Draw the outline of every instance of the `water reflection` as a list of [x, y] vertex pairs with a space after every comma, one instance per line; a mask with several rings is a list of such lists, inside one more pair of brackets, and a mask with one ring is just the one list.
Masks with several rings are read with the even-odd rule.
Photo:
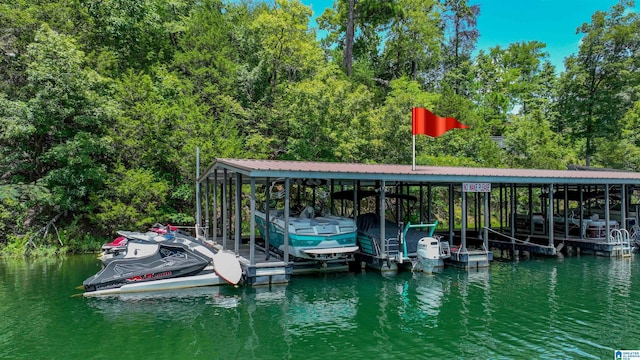
[[419, 273], [412, 274], [412, 281], [416, 287], [416, 293], [417, 307], [427, 319], [437, 319], [437, 315], [440, 313], [444, 291], [443, 280], [447, 280], [445, 278], [434, 275]]
[[232, 288], [228, 286], [121, 295], [98, 298], [70, 298], [74, 287], [95, 270], [95, 258], [37, 264], [0, 262], [0, 308], [4, 317], [0, 323], [0, 353], [2, 358], [57, 358], [74, 359], [113, 357], [114, 353], [124, 358], [169, 358], [173, 356], [195, 359], [255, 358], [270, 359], [381, 358], [608, 358], [616, 348], [637, 348], [640, 337], [640, 304], [634, 300], [640, 295], [640, 268], [635, 255], [630, 259], [606, 259], [588, 256], [564, 258], [562, 262], [552, 259], [533, 259], [516, 263], [493, 262], [490, 269], [467, 271], [448, 268], [436, 275], [404, 272], [388, 277], [372, 271], [360, 274], [296, 277], [286, 286]]
[[629, 258], [612, 258], [608, 268], [608, 274], [609, 293], [617, 298], [612, 301], [619, 302], [623, 298], [629, 299], [630, 292], [632, 267], [632, 258], [628, 257]]
[[86, 300], [89, 306], [95, 309], [108, 318], [118, 318], [141, 314], [151, 314], [168, 318], [181, 319], [187, 319], [196, 317], [202, 309], [198, 308], [203, 305], [226, 309], [238, 307], [241, 299], [238, 295], [236, 289], [224, 286], [214, 286], [185, 289], [110, 295], [88, 298]]
[[301, 296], [293, 296], [291, 305], [286, 314], [288, 323], [292, 332], [299, 334], [309, 333], [309, 331], [316, 333], [330, 333], [335, 330], [345, 330], [352, 329], [356, 327], [354, 320], [357, 311], [356, 304], [356, 299], [322, 299], [311, 302], [305, 301]]
[[287, 307], [285, 316], [287, 325], [292, 334], [307, 335], [332, 334], [335, 330], [347, 331], [356, 327], [355, 319], [358, 308], [359, 297], [352, 276], [348, 274], [344, 274], [325, 277], [309, 278], [305, 287], [295, 288], [291, 285], [291, 291], [288, 298], [289, 305]]
[[287, 293], [286, 292], [287, 288], [287, 284], [273, 284], [275, 285], [253, 287], [245, 290], [245, 296], [252, 299], [253, 301], [262, 305], [273, 304], [279, 304], [286, 300]]

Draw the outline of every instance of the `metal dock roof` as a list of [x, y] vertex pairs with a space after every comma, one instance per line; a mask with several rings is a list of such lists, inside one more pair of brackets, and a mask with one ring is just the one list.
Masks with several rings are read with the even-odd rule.
[[219, 158], [211, 165], [205, 171], [198, 180], [213, 179], [214, 170], [218, 170], [218, 178], [222, 177], [221, 171], [227, 170], [227, 174], [242, 174], [244, 183], [251, 178], [304, 178], [371, 181], [379, 180], [415, 183], [451, 183], [474, 182], [497, 183], [590, 185], [615, 184], [640, 185], [640, 173], [623, 171], [607, 170], [558, 170], [462, 167], [418, 166], [412, 171], [412, 165], [372, 164], [296, 161], [242, 159]]

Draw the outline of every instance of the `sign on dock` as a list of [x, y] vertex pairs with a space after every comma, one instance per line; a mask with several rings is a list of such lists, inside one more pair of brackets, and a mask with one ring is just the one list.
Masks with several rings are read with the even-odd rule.
[[462, 190], [463, 188], [463, 192], [491, 192], [491, 183], [463, 183]]

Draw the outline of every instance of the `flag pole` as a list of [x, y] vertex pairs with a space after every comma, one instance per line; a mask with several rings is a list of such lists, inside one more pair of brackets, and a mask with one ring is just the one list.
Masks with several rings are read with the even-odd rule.
[[415, 139], [416, 137], [414, 133], [412, 136], [412, 171], [415, 171], [416, 169], [415, 151]]

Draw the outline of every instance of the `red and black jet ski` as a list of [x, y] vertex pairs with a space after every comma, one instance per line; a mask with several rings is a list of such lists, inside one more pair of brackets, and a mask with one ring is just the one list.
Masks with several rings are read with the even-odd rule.
[[147, 242], [136, 240], [128, 240], [127, 245], [128, 251], [139, 251], [141, 256], [117, 258], [111, 258], [99, 272], [85, 280], [83, 285], [86, 292], [117, 288], [125, 285], [174, 278], [185, 277], [197, 274], [203, 271], [211, 262], [210, 258], [192, 249], [186, 244], [172, 241], [164, 242]]

